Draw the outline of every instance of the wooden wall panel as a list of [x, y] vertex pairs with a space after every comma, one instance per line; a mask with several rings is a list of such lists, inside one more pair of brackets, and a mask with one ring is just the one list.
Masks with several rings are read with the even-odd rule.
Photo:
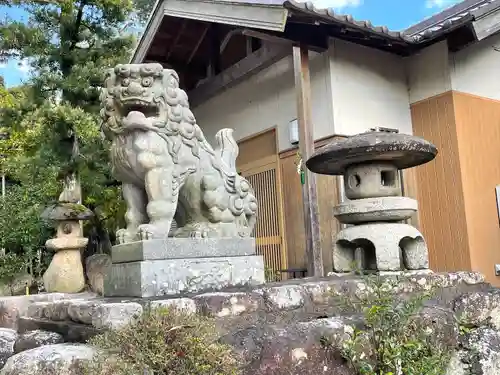
[[453, 101], [453, 94], [449, 92], [411, 105], [411, 112], [414, 134], [422, 137], [435, 144], [439, 151], [438, 156], [431, 162], [416, 168], [418, 197], [419, 201], [419, 226], [427, 241], [431, 268], [436, 271], [471, 270], [471, 264], [469, 251], [467, 223], [465, 217], [464, 194], [462, 183]]
[[238, 142], [239, 152], [237, 160], [237, 165], [245, 165], [272, 155], [277, 155], [276, 130], [274, 129], [270, 129], [248, 138], [243, 139]]
[[282, 189], [281, 176], [275, 128], [240, 141], [238, 144], [240, 152], [236, 162], [239, 173], [248, 179], [254, 190], [259, 206], [259, 211], [254, 232], [258, 254], [263, 255], [266, 268], [276, 271], [288, 268], [287, 254], [284, 227]]
[[458, 92], [453, 92], [458, 139], [458, 146], [460, 150], [460, 161], [465, 201], [465, 216], [467, 221], [472, 269], [483, 273], [489, 282], [500, 286], [500, 279], [494, 275], [494, 264], [500, 264], [500, 229], [496, 203], [495, 188], [500, 182], [500, 101], [492, 100]]
[[[305, 244], [304, 219], [302, 201], [302, 187], [300, 183], [300, 177], [297, 173], [296, 157], [297, 149], [284, 151], [280, 154], [284, 205], [285, 228], [288, 256], [289, 268], [306, 268]], [[340, 225], [333, 215], [333, 206], [339, 202], [339, 196], [336, 176], [317, 175], [317, 188], [319, 212], [321, 244], [324, 266], [326, 272], [331, 272], [333, 268], [332, 261], [332, 251], [333, 237], [340, 229]], [[321, 147], [333, 138], [318, 140], [315, 144], [316, 148]]]
[[285, 228], [285, 232], [288, 255], [288, 268], [306, 268], [305, 247], [304, 215], [303, 211], [300, 179], [296, 172], [295, 158], [293, 154], [280, 159], [283, 193]]

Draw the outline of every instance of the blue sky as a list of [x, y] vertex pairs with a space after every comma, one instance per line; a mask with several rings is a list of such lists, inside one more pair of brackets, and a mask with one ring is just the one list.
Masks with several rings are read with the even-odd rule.
[[[319, 8], [326, 8], [331, 7], [340, 13], [348, 14], [352, 14], [354, 18], [362, 20], [369, 20], [375, 25], [385, 25], [394, 30], [401, 30], [426, 18], [455, 3], [460, 2], [457, 0], [314, 0], [315, 5]], [[27, 78], [29, 74], [29, 67], [26, 62], [10, 61], [6, 64], [0, 65], [0, 75], [4, 76], [7, 87], [15, 86]], [[7, 16], [12, 19], [21, 20], [25, 20], [26, 16], [19, 8], [8, 8], [4, 6], [0, 6], [0, 16]]]

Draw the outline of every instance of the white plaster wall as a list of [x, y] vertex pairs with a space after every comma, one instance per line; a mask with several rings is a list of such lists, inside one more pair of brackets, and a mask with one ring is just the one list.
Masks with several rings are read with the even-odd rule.
[[476, 95], [493, 99], [500, 100], [500, 33], [491, 37], [485, 39], [453, 54], [450, 59], [452, 88], [454, 90]]
[[450, 75], [450, 70], [448, 49], [446, 41], [442, 41], [426, 48], [416, 54], [411, 56], [406, 59], [406, 65], [408, 80], [408, 84], [410, 103], [414, 103], [443, 93], [451, 90], [452, 85]]
[[[288, 123], [296, 117], [296, 99], [294, 87], [293, 60], [291, 55], [236, 86], [225, 91], [193, 109], [199, 125], [203, 129], [208, 140], [212, 143], [215, 135], [218, 130], [225, 127], [233, 127], [235, 138], [238, 140], [277, 125], [279, 150], [284, 150], [291, 147], [288, 137]], [[328, 84], [329, 78], [327, 54], [311, 53], [310, 58], [312, 101], [312, 117], [314, 125], [314, 137], [317, 139], [333, 133], [333, 121], [329, 105]]]
[[366, 131], [377, 126], [399, 129], [403, 133], [412, 134], [411, 119], [404, 61], [401, 57], [366, 47], [336, 39], [331, 39], [329, 48], [332, 96], [334, 117], [335, 134], [351, 135]]
[[[401, 132], [411, 134], [412, 130], [406, 74], [404, 60], [400, 57], [339, 40], [331, 39], [329, 50], [322, 54], [310, 53], [313, 133], [314, 138], [318, 139], [336, 134], [351, 135], [366, 131], [370, 128], [377, 126], [399, 129]], [[216, 132], [223, 127], [235, 128], [235, 138], [238, 140], [274, 126], [278, 127], [278, 142], [280, 151], [291, 147], [288, 137], [288, 123], [296, 117], [296, 98], [294, 88], [293, 60], [291, 55], [236, 86], [231, 88], [193, 109], [198, 122], [211, 143]]]

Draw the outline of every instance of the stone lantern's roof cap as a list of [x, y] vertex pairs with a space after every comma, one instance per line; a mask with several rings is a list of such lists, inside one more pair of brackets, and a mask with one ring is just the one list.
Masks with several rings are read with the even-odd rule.
[[56, 221], [71, 221], [88, 220], [94, 216], [93, 212], [84, 206], [77, 203], [59, 202], [46, 208], [42, 214], [41, 213], [41, 218], [45, 220]]
[[319, 149], [307, 160], [306, 165], [308, 169], [315, 173], [331, 175], [342, 175], [348, 166], [356, 164], [385, 161], [390, 162], [399, 169], [404, 169], [424, 164], [434, 159], [438, 152], [436, 146], [422, 138], [410, 135], [398, 133], [392, 133], [381, 131], [372, 131], [364, 133], [358, 134], [345, 139], [335, 140]]

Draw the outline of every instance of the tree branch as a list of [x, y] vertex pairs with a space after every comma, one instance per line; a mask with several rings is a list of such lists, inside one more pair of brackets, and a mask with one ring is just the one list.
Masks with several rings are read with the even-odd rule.
[[83, 14], [84, 7], [86, 6], [87, 2], [86, 0], [81, 0], [75, 22], [74, 28], [71, 37], [71, 44], [69, 48], [70, 51], [74, 49], [78, 41], [79, 30], [82, 22]]

